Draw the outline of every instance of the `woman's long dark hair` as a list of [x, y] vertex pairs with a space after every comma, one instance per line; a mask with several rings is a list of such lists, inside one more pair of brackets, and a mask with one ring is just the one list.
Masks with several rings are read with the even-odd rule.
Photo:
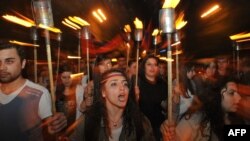
[[[233, 82], [237, 83], [238, 81], [234, 78], [228, 78], [222, 82], [218, 83], [215, 85], [207, 85], [203, 88], [202, 93], [197, 94], [198, 100], [201, 104], [198, 108], [194, 108], [196, 104], [192, 104], [192, 105], [183, 116], [182, 118], [186, 118], [187, 119], [191, 117], [191, 115], [199, 110], [201, 112], [202, 118], [201, 116], [200, 127], [200, 131], [203, 137], [204, 136], [209, 136], [205, 135], [204, 130], [207, 126], [208, 122], [210, 125], [210, 134], [211, 135], [212, 132], [217, 136], [219, 140], [223, 140], [223, 131], [224, 121], [225, 111], [223, 111], [221, 103], [223, 98], [223, 96], [221, 90], [225, 88], [228, 83], [229, 82]], [[243, 124], [243, 121], [239, 118], [233, 113], [229, 113], [229, 119], [231, 122], [231, 124]], [[209, 140], [211, 140], [211, 136], [210, 136], [209, 137]], [[197, 103], [195, 100], [194, 103], [196, 102]]]
[[[160, 61], [159, 58], [153, 55], [149, 55], [145, 57], [142, 61], [139, 66], [139, 75], [143, 80], [147, 80], [145, 74], [146, 76], [145, 71], [145, 65], [148, 59], [155, 59], [157, 63], [158, 66]], [[159, 81], [157, 80], [161, 79], [159, 75], [156, 77], [156, 81]]]
[[[73, 68], [71, 66], [64, 64], [62, 64], [59, 69], [59, 75], [57, 79], [56, 77], [57, 81], [56, 92], [55, 91], [56, 95], [56, 100], [63, 100], [64, 96], [63, 93], [65, 89], [65, 87], [63, 83], [62, 84], [61, 75], [64, 72], [69, 72], [74, 73]], [[80, 83], [78, 79], [72, 79], [72, 82], [70, 86], [70, 89], [74, 89], [74, 95], [75, 93], [75, 89], [77, 85], [78, 84]]]
[[[112, 73], [120, 73], [126, 78], [127, 82], [128, 80], [126, 76], [122, 71], [116, 69], [112, 69], [102, 74], [100, 80], [98, 84], [95, 84], [97, 89], [98, 89], [97, 101], [93, 105], [86, 113], [85, 130], [85, 136], [87, 141], [96, 141], [100, 138], [99, 137], [100, 128], [102, 128], [102, 120], [104, 121], [103, 126], [105, 130], [105, 134], [107, 138], [112, 135], [111, 134], [111, 129], [109, 128], [109, 124], [106, 106], [105, 105], [103, 97], [101, 95], [101, 87], [102, 87], [100, 83], [106, 76]], [[125, 129], [126, 135], [130, 135], [131, 131], [135, 130], [136, 132], [136, 136], [138, 141], [140, 140], [144, 133], [142, 122], [142, 115], [139, 111], [139, 109], [135, 101], [135, 100], [129, 92], [129, 94], [128, 101], [125, 110], [123, 114], [123, 128]]]
[[191, 80], [187, 77], [187, 73], [191, 71], [195, 66], [195, 64], [191, 62], [187, 62], [189, 63], [185, 63], [184, 66], [183, 64], [180, 70], [180, 87], [183, 92], [183, 96], [186, 98], [187, 98], [191, 97], [186, 93], [188, 89], [191, 93], [191, 94], [195, 94], [195, 91], [192, 85]]
[[99, 88], [94, 85], [97, 84], [102, 80], [100, 80], [101, 78], [101, 74], [99, 70], [98, 65], [100, 65], [103, 61], [107, 60], [111, 60], [110, 59], [107, 55], [108, 54], [99, 54], [96, 58], [94, 63], [94, 67], [92, 71], [91, 78], [90, 80], [93, 80], [94, 86], [93, 101], [94, 104], [99, 96], [98, 95], [99, 91], [98, 93]]

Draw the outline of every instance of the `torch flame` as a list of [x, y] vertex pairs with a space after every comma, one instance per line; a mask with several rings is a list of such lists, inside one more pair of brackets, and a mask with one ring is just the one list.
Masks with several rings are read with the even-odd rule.
[[230, 38], [232, 40], [237, 40], [245, 38], [249, 38], [250, 37], [250, 33], [242, 32], [244, 33], [234, 34], [236, 35], [231, 35]]
[[90, 24], [86, 21], [81, 18], [76, 16], [72, 17], [69, 16], [69, 19], [74, 22], [81, 25], [82, 26], [90, 26]]
[[165, 0], [165, 1], [162, 8], [175, 8], [178, 4], [180, 1], [181, 0]]
[[159, 32], [159, 30], [158, 29], [154, 29], [153, 34], [152, 32], [152, 36], [157, 36]]
[[[25, 18], [25, 16], [20, 15], [26, 19], [23, 19], [16, 16], [5, 14], [7, 15], [3, 15], [2, 17], [7, 20], [14, 23], [27, 27], [32, 27], [36, 26], [34, 21], [31, 20], [27, 18]], [[38, 27], [49, 30], [56, 33], [62, 33], [61, 30], [55, 27], [52, 27], [41, 24], [39, 24]]]
[[36, 25], [35, 24], [32, 20], [32, 22], [24, 20], [24, 19], [19, 18], [15, 16], [9, 15], [5, 14], [7, 15], [3, 15], [2, 17], [7, 20], [14, 23], [27, 27], [31, 27]]
[[181, 12], [179, 16], [175, 22], [176, 28], [178, 30], [179, 30], [184, 27], [187, 23], [188, 22], [183, 20], [184, 18], [184, 12]]
[[204, 13], [201, 15], [201, 18], [207, 17], [208, 16], [214, 13], [215, 13], [215, 11], [219, 10], [220, 6], [219, 5], [215, 5], [212, 7]]
[[134, 23], [136, 27], [136, 29], [143, 29], [143, 26], [142, 21], [140, 21], [136, 16]]
[[131, 32], [131, 29], [129, 24], [126, 24], [124, 27], [124, 31], [127, 32]]
[[73, 79], [77, 77], [80, 77], [84, 75], [84, 73], [75, 73], [77, 74], [72, 74], [69, 76]]
[[34, 47], [39, 47], [39, 45], [35, 44], [34, 44], [23, 42], [18, 41], [14, 40], [10, 40], [9, 42], [13, 44], [16, 44], [21, 46]]
[[175, 59], [165, 57], [161, 57], [158, 59], [163, 60], [173, 62], [174, 60]]

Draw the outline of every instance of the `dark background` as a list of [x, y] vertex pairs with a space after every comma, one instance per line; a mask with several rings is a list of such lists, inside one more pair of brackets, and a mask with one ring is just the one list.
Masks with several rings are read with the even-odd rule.
[[[77, 49], [79, 41], [77, 36], [77, 32], [63, 25], [60, 21], [69, 16], [78, 16], [86, 20], [91, 24], [90, 28], [92, 36], [92, 42], [96, 48], [104, 46], [117, 35], [122, 34], [124, 25], [129, 23], [132, 28], [132, 33], [134, 26], [133, 22], [136, 16], [143, 22], [145, 34], [151, 34], [153, 29], [159, 27], [158, 19], [160, 10], [163, 4], [164, 0], [52, 0], [52, 6], [54, 25], [62, 30], [62, 41], [60, 45], [62, 50], [66, 54], [77, 54]], [[231, 54], [233, 51], [233, 43], [229, 38], [229, 36], [237, 33], [250, 31], [250, 0], [181, 0], [181, 1], [175, 10], [177, 15], [182, 11], [184, 11], [185, 19], [189, 23], [180, 31], [181, 35], [182, 47], [184, 51], [184, 55], [193, 58], [211, 57], [221, 54]], [[0, 20], [0, 38], [13, 39], [32, 43], [30, 33], [30, 28], [26, 28], [6, 21], [2, 17]], [[19, 13], [33, 20], [31, 0], [1, 0], [0, 3], [1, 6], [0, 11], [1, 16], [7, 14], [15, 15]], [[205, 19], [200, 18], [201, 14], [214, 3], [220, 4], [221, 8], [217, 13]], [[94, 19], [91, 12], [97, 8], [102, 8], [108, 19], [106, 22], [101, 24]], [[38, 50], [39, 52], [38, 59], [46, 59], [44, 41], [41, 30], [39, 30], [39, 38], [38, 42], [41, 46]], [[55, 54], [55, 50], [59, 47], [58, 42], [52, 34], [51, 44], [52, 48], [52, 54]], [[249, 48], [249, 42], [240, 43], [241, 48]], [[117, 51], [124, 53], [125, 51], [121, 49], [114, 49], [113, 52], [117, 54]], [[32, 58], [32, 48], [29, 49], [31, 60]], [[247, 49], [241, 52], [246, 53], [250, 51]]]

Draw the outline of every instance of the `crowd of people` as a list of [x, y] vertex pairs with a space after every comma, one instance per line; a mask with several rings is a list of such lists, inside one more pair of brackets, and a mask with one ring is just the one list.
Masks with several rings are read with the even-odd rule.
[[[39, 78], [41, 84], [37, 84], [22, 76], [22, 72], [25, 67], [26, 61], [25, 53], [22, 47], [6, 42], [1, 42], [0, 47], [0, 134], [0, 140], [7, 141], [13, 140], [18, 141], [41, 141], [45, 140], [88, 141], [94, 140], [125, 141], [162, 141], [199, 141], [197, 140], [212, 141], [223, 140], [223, 126], [231, 124], [249, 124], [250, 118], [249, 107], [246, 101], [249, 101], [250, 79], [247, 79], [250, 73], [249, 58], [242, 61], [244, 70], [238, 70], [240, 75], [237, 75], [232, 67], [230, 58], [227, 56], [220, 56], [203, 62], [189, 61], [180, 63], [179, 74], [175, 73], [173, 75], [173, 115], [173, 120], [168, 120], [167, 109], [168, 93], [167, 76], [167, 71], [166, 61], [163, 61], [154, 55], [148, 55], [140, 60], [138, 76], [136, 72], [136, 61], [132, 59], [127, 62], [123, 55], [117, 64], [113, 65], [111, 59], [105, 54], [98, 54], [90, 68], [90, 74], [74, 78], [72, 74], [77, 73], [71, 64], [64, 63], [60, 64], [59, 74], [56, 80], [55, 93], [56, 97], [55, 102], [51, 100], [50, 91], [46, 88], [49, 82], [45, 72], [42, 72]], [[56, 106], [56, 112], [51, 110], [54, 103]], [[137, 76], [139, 82], [134, 81]], [[174, 75], [179, 75], [179, 79]]]

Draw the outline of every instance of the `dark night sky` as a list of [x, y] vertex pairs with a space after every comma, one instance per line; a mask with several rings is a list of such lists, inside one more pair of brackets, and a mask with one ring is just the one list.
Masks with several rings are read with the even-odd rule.
[[[233, 48], [232, 43], [229, 38], [230, 35], [242, 32], [249, 32], [250, 28], [250, 1], [248, 0], [181, 0], [180, 4], [177, 6], [176, 11], [177, 15], [180, 11], [184, 11], [185, 19], [189, 22], [181, 31], [181, 36], [182, 46], [187, 56], [192, 56], [196, 58], [214, 56], [223, 53], [231, 53]], [[63, 32], [62, 37], [62, 50], [68, 52], [76, 52], [78, 43], [77, 32], [61, 24], [63, 18], [76, 15], [84, 18], [91, 23], [91, 31], [97, 43], [104, 44], [113, 38], [122, 31], [124, 25], [129, 24], [133, 27], [133, 21], [136, 16], [143, 21], [145, 30], [151, 20], [152, 29], [158, 27], [158, 20], [159, 10], [163, 4], [163, 0], [81, 0], [73, 0], [69, 2], [69, 0], [52, 0], [52, 7], [55, 26], [60, 28]], [[30, 29], [26, 28], [7, 22], [1, 18], [0, 21], [0, 37], [3, 38], [14, 39], [28, 42], [32, 42], [30, 35]], [[1, 7], [0, 12], [1, 15], [9, 13], [15, 15], [15, 11], [31, 19], [32, 19], [31, 4], [31, 0], [9, 0], [0, 2]], [[108, 14], [109, 21], [101, 25], [94, 20], [91, 14], [91, 10], [97, 7], [102, 7]], [[214, 1], [221, 5], [221, 9], [216, 14], [205, 19], [200, 18], [201, 13], [210, 6]], [[58, 45], [57, 41], [52, 40], [52, 46], [57, 47]], [[40, 37], [39, 43], [44, 44], [43, 37]], [[45, 54], [44, 49], [39, 49], [42, 53], [40, 54]], [[244, 46], [249, 46], [249, 43], [244, 43]]]

